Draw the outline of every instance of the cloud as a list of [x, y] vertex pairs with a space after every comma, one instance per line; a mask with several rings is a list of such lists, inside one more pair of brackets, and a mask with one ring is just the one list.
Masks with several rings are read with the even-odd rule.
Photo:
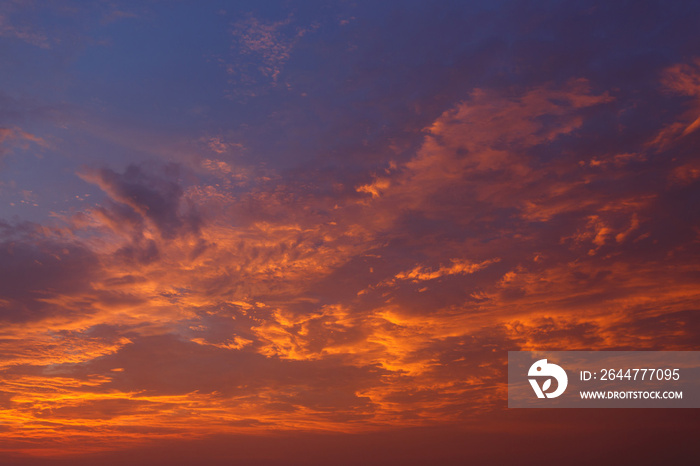
[[[85, 7], [80, 1], [45, 7], [23, 0], [0, 5], [0, 34], [6, 42], [6, 89], [0, 95], [0, 155], [40, 152], [44, 158], [5, 156], [3, 182], [31, 201], [52, 194], [42, 206], [51, 216], [4, 205], [6, 215], [29, 215], [38, 223], [0, 222], [0, 455], [8, 464], [21, 454], [37, 465], [63, 455], [56, 463], [290, 463], [475, 463], [542, 462], [536, 447], [544, 437], [556, 446], [553, 460], [587, 462], [626, 451], [646, 460], [681, 462], [690, 452], [696, 419], [682, 413], [623, 414], [573, 413], [563, 422], [555, 412], [516, 413], [506, 409], [506, 351], [534, 349], [697, 350], [698, 266], [698, 65], [693, 37], [698, 7], [647, 4], [637, 10], [614, 2], [589, 8], [567, 2], [534, 5], [450, 4], [294, 6], [281, 16], [267, 5], [231, 5], [227, 12], [192, 3], [169, 9], [154, 1], [141, 11], [112, 2]], [[145, 21], [123, 21], [134, 11]], [[82, 181], [72, 176], [80, 162]]]
[[235, 23], [233, 34], [240, 45], [242, 54], [254, 54], [260, 57], [262, 64], [259, 71], [274, 82], [277, 81], [281, 68], [289, 58], [294, 42], [294, 38], [283, 37], [280, 30], [291, 23], [291, 18], [282, 21], [272, 22], [261, 22], [252, 16], [246, 20]]
[[120, 205], [110, 210], [101, 210], [105, 215], [116, 221], [137, 222], [142, 218], [154, 225], [163, 238], [169, 239], [181, 234], [196, 234], [200, 227], [201, 219], [193, 206], [187, 206], [183, 196], [183, 191], [176, 181], [179, 169], [177, 165], [170, 165], [165, 167], [162, 175], [150, 174], [137, 165], [129, 165], [122, 175], [107, 168], [87, 171], [80, 176], [84, 179], [97, 185], [108, 194], [111, 199]]
[[668, 91], [693, 98], [691, 102], [691, 108], [681, 115], [678, 121], [667, 125], [659, 131], [655, 137], [648, 144], [653, 147], [665, 148], [682, 138], [696, 131], [700, 126], [700, 59], [696, 59], [689, 63], [680, 63], [667, 68], [663, 74], [662, 83]]
[[45, 34], [30, 27], [13, 24], [5, 14], [0, 13], [0, 36], [15, 38], [44, 49], [49, 49], [51, 46], [49, 39]]
[[484, 261], [480, 263], [472, 263], [468, 261], [458, 260], [452, 260], [452, 265], [448, 266], [441, 266], [436, 270], [429, 270], [419, 266], [410, 271], [401, 272], [394, 277], [399, 280], [411, 280], [417, 283], [421, 281], [432, 280], [448, 275], [463, 274], [471, 274], [499, 260], [497, 257], [496, 259]]
[[[80, 244], [46, 238], [38, 231], [38, 238], [11, 239], [0, 242], [0, 301], [2, 305], [1, 320], [13, 322], [39, 320], [52, 316], [62, 317], [91, 311], [80, 308], [80, 297], [91, 289], [90, 284], [91, 277], [99, 276], [100, 272], [97, 255]], [[4, 235], [12, 234], [6, 230], [14, 230], [19, 227], [5, 226]], [[79, 300], [71, 302], [73, 297]]]
[[[54, 226], [2, 225], [7, 234], [0, 253], [6, 266], [2, 297], [8, 306], [1, 344], [6, 357], [0, 379], [0, 401], [13, 420], [4, 437], [28, 436], [39, 443], [63, 434], [63, 452], [85, 446], [99, 451], [108, 432], [110, 448], [150, 439], [276, 430], [365, 432], [389, 426], [474, 425], [503, 411], [506, 349], [693, 349], [695, 326], [698, 219], [693, 208], [696, 183], [692, 132], [663, 148], [627, 136], [623, 124], [602, 131], [596, 121], [618, 118], [624, 96], [577, 77], [560, 84], [478, 89], [437, 113], [409, 154], [354, 173], [343, 170], [250, 171], [242, 185], [229, 161], [205, 157], [197, 174], [178, 166], [129, 165], [122, 173], [108, 168], [84, 170], [81, 177], [104, 191], [106, 200], [59, 218]], [[612, 147], [617, 138], [634, 142]], [[224, 149], [217, 140], [209, 152]]]
[[294, 26], [293, 16], [288, 16], [285, 20], [269, 21], [257, 18], [251, 14], [244, 19], [233, 23], [232, 33], [234, 41], [231, 47], [233, 52], [231, 60], [219, 59], [229, 78], [229, 83], [233, 86], [229, 96], [255, 96], [265, 92], [267, 86], [277, 86], [286, 64], [290, 59], [294, 48], [303, 36], [317, 28], [318, 24], [307, 27]]
[[0, 127], [0, 157], [5, 156], [13, 150], [17, 148], [27, 151], [32, 143], [40, 147], [46, 148], [50, 145], [42, 138], [30, 133], [24, 131], [17, 127], [11, 128], [6, 128]]

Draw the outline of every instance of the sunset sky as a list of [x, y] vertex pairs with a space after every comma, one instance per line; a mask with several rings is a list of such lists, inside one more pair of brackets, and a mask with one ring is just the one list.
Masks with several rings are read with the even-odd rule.
[[515, 410], [507, 408], [507, 352], [521, 350], [700, 350], [700, 3], [639, 1], [336, 1], [57, 1], [6, 0], [0, 4], [0, 464], [24, 465], [549, 464], [695, 464], [700, 421], [698, 410]]

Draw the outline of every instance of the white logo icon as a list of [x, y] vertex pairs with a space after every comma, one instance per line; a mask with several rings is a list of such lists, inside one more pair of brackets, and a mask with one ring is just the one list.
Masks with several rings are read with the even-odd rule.
[[[528, 379], [538, 398], [555, 398], [561, 395], [566, 389], [568, 382], [568, 378], [566, 372], [558, 365], [547, 362], [547, 359], [542, 359], [535, 362], [530, 368], [528, 372], [528, 376], [543, 377], [550, 377], [543, 384], [541, 388], [536, 379]], [[557, 387], [555, 391], [548, 393], [545, 392], [550, 388], [552, 379], [551, 378], [557, 379]]]

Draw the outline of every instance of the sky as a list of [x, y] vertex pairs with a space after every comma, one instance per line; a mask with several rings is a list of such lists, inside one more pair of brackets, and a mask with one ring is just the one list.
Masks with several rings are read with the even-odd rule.
[[698, 2], [594, 1], [302, 1], [7, 1], [0, 3], [0, 461], [10, 465], [155, 464], [539, 464], [549, 460], [566, 464], [677, 463], [697, 454], [698, 410], [515, 410], [507, 408], [507, 352], [534, 350], [700, 350], [700, 55]]

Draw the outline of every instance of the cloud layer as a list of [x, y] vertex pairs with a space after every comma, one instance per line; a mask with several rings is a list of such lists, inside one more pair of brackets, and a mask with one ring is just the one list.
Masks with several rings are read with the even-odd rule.
[[[563, 423], [541, 415], [523, 419], [506, 411], [506, 363], [508, 350], [696, 350], [700, 330], [698, 274], [700, 165], [697, 160], [700, 83], [698, 54], [650, 59], [651, 72], [633, 77], [639, 61], [633, 55], [617, 58], [624, 36], [609, 54], [594, 55], [597, 40], [571, 39], [551, 17], [566, 7], [559, 5], [495, 39], [476, 23], [467, 40], [425, 34], [431, 23], [379, 11], [358, 18], [344, 10], [318, 16], [301, 9], [284, 16], [218, 11], [224, 51], [205, 54], [217, 94], [201, 105], [180, 90], [192, 77], [175, 65], [192, 59], [187, 48], [164, 62], [181, 75], [153, 88], [152, 108], [127, 93], [138, 86], [97, 81], [75, 104], [0, 113], [0, 157], [9, 164], [0, 194], [27, 182], [26, 154], [47, 155], [41, 169], [69, 174], [80, 189], [60, 206], [41, 185], [56, 179], [41, 172], [26, 195], [51, 212], [45, 219], [7, 218], [0, 225], [0, 450], [22, 456], [55, 456], [102, 452], [193, 439], [219, 446], [218, 436], [351, 434], [398, 438], [450, 428], [524, 435], [530, 421], [551, 432]], [[419, 37], [434, 40], [422, 48], [411, 35], [401, 34], [429, 67], [412, 55], [390, 60], [396, 37], [382, 37], [376, 24], [393, 17], [392, 32], [415, 28]], [[0, 9], [0, 34], [40, 49], [61, 42], [8, 24]], [[609, 13], [595, 9], [564, 14], [567, 29]], [[473, 14], [501, 27], [518, 14], [515, 6], [502, 18], [476, 6]], [[576, 48], [568, 58], [546, 35], [547, 30]], [[309, 83], [315, 66], [344, 77]], [[119, 71], [133, 77], [149, 66], [148, 56], [138, 56], [141, 65]], [[603, 78], [597, 61], [622, 63]], [[438, 24], [448, 24], [460, 7], [448, 6]], [[582, 415], [582, 431], [593, 430], [599, 420]], [[136, 23], [140, 15], [115, 12], [113, 17]], [[149, 116], [160, 115], [159, 127], [148, 126]], [[247, 99], [230, 101], [231, 88]], [[218, 107], [220, 100], [246, 111]], [[91, 71], [106, 74], [107, 63]], [[457, 21], [449, 31], [464, 30]]]

